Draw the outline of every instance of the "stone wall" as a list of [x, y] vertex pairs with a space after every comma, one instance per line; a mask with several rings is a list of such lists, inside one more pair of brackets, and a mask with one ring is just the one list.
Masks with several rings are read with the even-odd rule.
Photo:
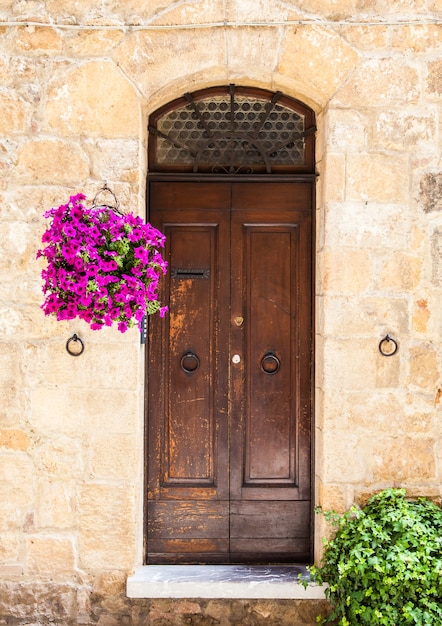
[[[34, 257], [45, 227], [42, 212], [67, 200], [70, 194], [83, 190], [90, 200], [105, 179], [125, 207], [144, 216], [148, 114], [186, 91], [229, 82], [280, 90], [307, 103], [316, 111], [318, 120], [316, 407], [316, 500], [341, 511], [379, 488], [395, 485], [440, 501], [442, 477], [442, 359], [440, 347], [442, 295], [442, 168], [441, 157], [442, 81], [442, 0], [194, 0], [184, 1], [158, 0], [0, 0], [0, 389], [0, 617], [9, 624], [39, 616], [38, 622], [115, 624], [129, 614], [120, 589], [121, 580], [142, 561], [143, 412], [143, 350], [136, 330], [123, 335], [112, 329], [95, 332], [76, 322], [58, 323], [42, 315], [40, 269]], [[85, 340], [86, 351], [79, 359], [68, 356], [64, 344], [75, 331]], [[378, 342], [387, 332], [399, 342], [398, 354], [390, 358], [379, 355]], [[95, 589], [106, 579], [100, 612], [94, 611]], [[316, 537], [318, 548], [323, 529], [318, 519]], [[212, 621], [190, 623], [225, 623], [215, 616]]]

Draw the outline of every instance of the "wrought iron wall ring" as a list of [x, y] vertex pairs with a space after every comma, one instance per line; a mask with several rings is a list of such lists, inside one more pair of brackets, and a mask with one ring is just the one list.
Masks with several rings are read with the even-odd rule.
[[68, 340], [66, 344], [66, 350], [70, 355], [75, 357], [79, 356], [83, 353], [85, 348], [84, 343], [80, 337], [79, 338], [75, 332]]
[[393, 356], [398, 350], [398, 345], [397, 341], [392, 338], [388, 334], [379, 342], [379, 349], [380, 353], [384, 356], [389, 357]]

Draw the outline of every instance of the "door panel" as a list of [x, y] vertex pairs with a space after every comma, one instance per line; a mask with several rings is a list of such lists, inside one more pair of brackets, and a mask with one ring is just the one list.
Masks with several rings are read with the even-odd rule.
[[[149, 562], [184, 562], [197, 559], [201, 553], [210, 562], [221, 562], [228, 551], [229, 528], [227, 455], [228, 438], [227, 423], [219, 417], [227, 414], [227, 373], [218, 366], [219, 360], [228, 358], [226, 345], [220, 344], [220, 332], [226, 333], [228, 321], [220, 322], [220, 306], [229, 300], [229, 280], [220, 281], [219, 276], [229, 276], [229, 256], [219, 254], [228, 246], [229, 231], [222, 212], [211, 207], [220, 201], [220, 190], [215, 194], [209, 188], [204, 208], [190, 208], [189, 198], [196, 193], [184, 187], [177, 196], [175, 188], [169, 185], [153, 185], [151, 192], [157, 210], [152, 212], [152, 222], [158, 224], [167, 237], [166, 252], [170, 267], [163, 287], [169, 301], [170, 312], [161, 322], [158, 318], [151, 327], [147, 369], [150, 373], [148, 383], [149, 427], [148, 432], [148, 501], [147, 505]], [[215, 204], [211, 199], [211, 194], [217, 199]]]
[[310, 559], [310, 410], [312, 309], [311, 304], [311, 185], [307, 183], [174, 183], [152, 182], [150, 189], [150, 221], [166, 234], [169, 271], [164, 283], [164, 293], [171, 310], [164, 320], [153, 317], [150, 323], [148, 398], [149, 428], [147, 531], [148, 562], [256, 562], [306, 560]]
[[[167, 394], [168, 402], [164, 453], [165, 457], [163, 487], [171, 483], [187, 485], [214, 484], [213, 448], [215, 431], [213, 409], [214, 405], [212, 377], [215, 339], [210, 331], [213, 326], [213, 316], [217, 309], [214, 305], [213, 264], [214, 245], [216, 238], [216, 225], [198, 226], [169, 226], [167, 230], [173, 255], [171, 271], [169, 353], [170, 357], [169, 378], [166, 382], [168, 390], [174, 390]], [[210, 340], [207, 346], [207, 337], [199, 332], [199, 328], [208, 328]], [[192, 311], [192, 316], [185, 312]]]

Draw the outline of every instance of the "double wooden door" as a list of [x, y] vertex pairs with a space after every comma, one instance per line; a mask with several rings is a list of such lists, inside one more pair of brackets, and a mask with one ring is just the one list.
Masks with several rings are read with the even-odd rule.
[[148, 423], [147, 434], [147, 563], [237, 563], [302, 562], [311, 559], [311, 495], [312, 189], [311, 182], [154, 182], [149, 184], [150, 221], [166, 234], [169, 270], [162, 289], [162, 299], [171, 308], [165, 319], [151, 318], [147, 362]]

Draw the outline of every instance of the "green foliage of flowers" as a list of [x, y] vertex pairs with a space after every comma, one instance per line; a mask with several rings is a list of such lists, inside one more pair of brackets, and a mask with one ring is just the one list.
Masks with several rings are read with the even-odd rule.
[[319, 617], [318, 623], [336, 623], [342, 626], [367, 625], [397, 626], [415, 624], [423, 626], [442, 626], [442, 509], [424, 498], [414, 501], [406, 500], [404, 489], [387, 489], [371, 497], [363, 510], [353, 507], [342, 516], [332, 512], [324, 512], [325, 518], [337, 527], [335, 537], [326, 542], [322, 565], [309, 568], [312, 576], [318, 584], [328, 583], [327, 595], [334, 609], [327, 619]]

